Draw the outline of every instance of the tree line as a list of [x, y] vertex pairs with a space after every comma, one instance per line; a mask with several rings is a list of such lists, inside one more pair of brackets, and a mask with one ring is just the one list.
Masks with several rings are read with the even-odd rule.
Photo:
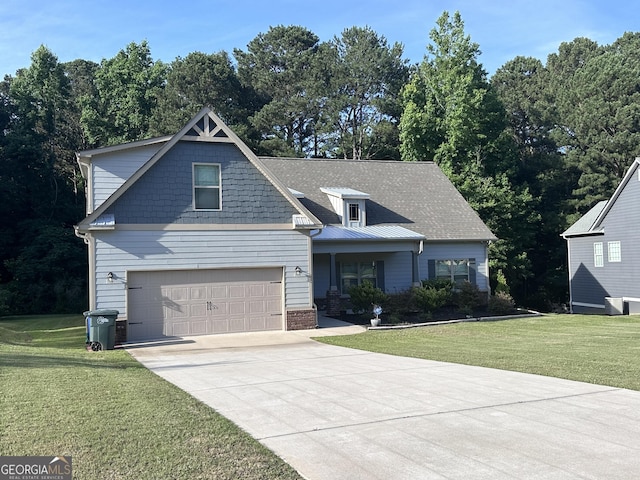
[[436, 162], [499, 238], [490, 248], [492, 283], [506, 284], [519, 305], [548, 310], [567, 301], [566, 247], [559, 234], [597, 201], [608, 198], [640, 149], [640, 33], [626, 33], [610, 45], [603, 46], [583, 37], [562, 44], [545, 62], [521, 55], [505, 63], [490, 79], [479, 60], [480, 48], [465, 32], [461, 14], [444, 12], [430, 33], [423, 61], [414, 65], [404, 58], [402, 44], [392, 43], [368, 27], [351, 27], [325, 42], [303, 26], [277, 26], [257, 35], [245, 48], [213, 53], [193, 52], [170, 63], [154, 60], [147, 42], [129, 44], [112, 58], [97, 63], [80, 59], [63, 64], [45, 45], [32, 52], [31, 65], [3, 78], [0, 89], [0, 314], [74, 312], [87, 307], [87, 268], [85, 247], [71, 229], [85, 214], [84, 184], [74, 157], [77, 151], [178, 132], [203, 105], [209, 105], [258, 155]]

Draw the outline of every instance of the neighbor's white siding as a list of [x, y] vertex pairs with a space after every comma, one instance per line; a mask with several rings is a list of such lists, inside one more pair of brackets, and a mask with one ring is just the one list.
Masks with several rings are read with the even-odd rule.
[[[284, 267], [285, 297], [285, 308], [303, 308], [312, 306], [311, 289], [311, 269], [309, 263], [310, 238], [303, 233], [285, 230], [281, 231], [123, 231], [95, 232], [96, 284], [96, 308], [116, 309], [126, 316], [126, 287], [127, 271], [141, 271], [257, 267]], [[107, 279], [108, 272], [114, 273], [114, 281], [110, 283]], [[302, 269], [302, 275], [295, 276], [296, 265]]]
[[88, 208], [91, 212], [96, 209], [134, 173], [152, 157], [164, 144], [160, 143], [131, 149], [131, 150], [108, 153], [94, 156], [91, 163], [92, 169], [91, 173], [93, 188], [92, 187], [93, 201], [93, 205], [88, 204]]
[[457, 259], [462, 259], [475, 258], [476, 262], [476, 282], [480, 290], [484, 291], [488, 291], [489, 287], [489, 283], [488, 279], [489, 271], [487, 255], [487, 247], [485, 243], [478, 242], [472, 243], [425, 243], [423, 252], [419, 258], [419, 263], [420, 281], [428, 278], [428, 260]]

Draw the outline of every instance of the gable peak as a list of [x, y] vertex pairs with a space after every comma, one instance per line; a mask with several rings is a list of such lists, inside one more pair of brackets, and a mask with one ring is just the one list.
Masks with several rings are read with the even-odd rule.
[[195, 139], [202, 139], [206, 140], [219, 139], [228, 140], [229, 138], [228, 134], [224, 131], [222, 123], [215, 118], [210, 111], [206, 111], [202, 116], [185, 134], [185, 137], [192, 137]]

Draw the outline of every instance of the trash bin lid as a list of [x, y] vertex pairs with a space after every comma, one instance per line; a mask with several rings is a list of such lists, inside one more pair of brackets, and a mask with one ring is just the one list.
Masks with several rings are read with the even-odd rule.
[[119, 310], [101, 309], [99, 310], [95, 310], [83, 312], [84, 317], [91, 316], [116, 316], [119, 314]]

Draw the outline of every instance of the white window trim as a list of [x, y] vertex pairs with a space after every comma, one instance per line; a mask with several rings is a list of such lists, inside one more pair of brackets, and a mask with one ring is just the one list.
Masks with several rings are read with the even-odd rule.
[[[348, 203], [348, 218], [349, 222], [360, 222], [361, 218], [361, 212], [360, 205], [357, 203]], [[353, 206], [353, 211], [356, 213], [355, 218], [352, 218], [352, 208]]]
[[599, 268], [604, 266], [604, 260], [603, 243], [601, 242], [594, 242], [593, 246], [594, 262], [594, 267], [595, 267]]
[[[193, 208], [196, 211], [222, 211], [222, 185], [221, 170], [222, 172], [221, 164], [215, 163], [194, 162], [192, 165], [192, 186]], [[196, 166], [204, 166], [217, 167], [218, 171], [218, 186], [197, 186], [195, 183], [195, 174]], [[218, 189], [218, 202], [219, 208], [198, 208], [196, 205], [196, 189]]]
[[621, 262], [621, 248], [620, 241], [613, 241], [611, 242], [607, 242], [608, 252], [608, 262], [614, 263], [615, 262]]

